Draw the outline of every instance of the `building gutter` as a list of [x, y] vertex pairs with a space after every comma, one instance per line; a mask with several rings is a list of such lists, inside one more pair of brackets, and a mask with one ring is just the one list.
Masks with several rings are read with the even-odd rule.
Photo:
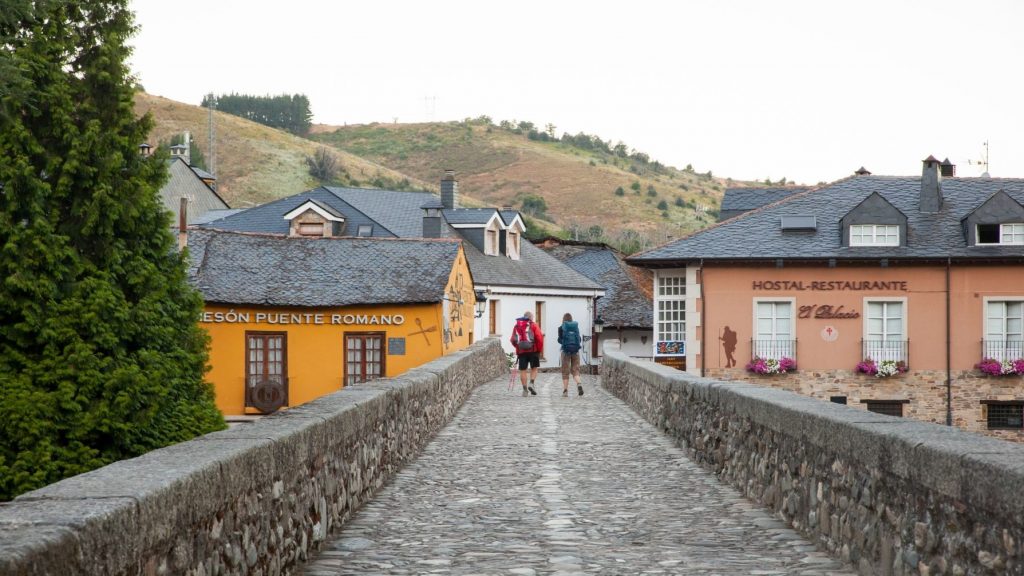
[[951, 309], [951, 296], [950, 292], [951, 284], [951, 259], [947, 258], [945, 274], [946, 290], [945, 298], [946, 300], [946, 399], [947, 408], [946, 413], [946, 422], [947, 426], [952, 426], [951, 385], [951, 319], [950, 315]]
[[706, 318], [705, 314], [706, 308], [706, 276], [703, 270], [704, 262], [702, 258], [699, 263], [700, 282], [701, 292], [701, 344], [700, 348], [701, 360], [701, 367], [700, 376], [703, 378], [706, 374]]

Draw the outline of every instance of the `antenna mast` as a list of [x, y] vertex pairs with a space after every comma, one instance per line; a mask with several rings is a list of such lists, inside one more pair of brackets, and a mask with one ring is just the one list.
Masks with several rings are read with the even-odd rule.
[[208, 108], [208, 170], [211, 175], [216, 175], [215, 133], [214, 118], [213, 112], [216, 105], [216, 100], [214, 95], [211, 91], [207, 96]]

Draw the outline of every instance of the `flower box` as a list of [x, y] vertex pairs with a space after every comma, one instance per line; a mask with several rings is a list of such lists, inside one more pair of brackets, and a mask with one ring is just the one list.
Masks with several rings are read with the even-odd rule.
[[746, 370], [753, 373], [765, 375], [778, 374], [783, 374], [797, 370], [796, 360], [788, 357], [783, 357], [778, 359], [755, 357], [746, 366]]
[[886, 360], [878, 362], [869, 357], [857, 364], [856, 371], [865, 374], [881, 378], [885, 378], [905, 373], [908, 369], [904, 361]]
[[992, 376], [1005, 376], [1024, 375], [1024, 358], [1001, 360], [990, 358], [984, 358], [984, 359], [974, 366], [983, 373]]

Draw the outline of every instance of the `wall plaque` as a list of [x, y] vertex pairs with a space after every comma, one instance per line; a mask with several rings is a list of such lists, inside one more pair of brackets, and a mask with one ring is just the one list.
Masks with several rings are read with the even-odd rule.
[[390, 355], [405, 355], [405, 338], [388, 338], [388, 349], [387, 353]]

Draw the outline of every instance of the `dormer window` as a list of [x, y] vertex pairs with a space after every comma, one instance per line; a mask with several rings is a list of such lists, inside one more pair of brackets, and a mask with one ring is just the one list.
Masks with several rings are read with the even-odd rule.
[[899, 225], [880, 224], [854, 224], [849, 226], [849, 246], [853, 247], [860, 246], [900, 246], [899, 229]]
[[499, 246], [499, 241], [498, 230], [490, 228], [486, 230], [485, 237], [485, 255], [493, 256], [498, 254]]
[[369, 224], [362, 224], [358, 226], [357, 233], [357, 237], [372, 237], [372, 231], [373, 227]]
[[1002, 224], [977, 224], [977, 245], [987, 244], [992, 245], [1024, 245], [1024, 223], [1006, 223]]
[[507, 249], [509, 258], [515, 260], [520, 260], [520, 235], [515, 231], [509, 229], [508, 236], [508, 247]]
[[298, 226], [297, 233], [299, 236], [312, 237], [324, 237], [324, 223], [299, 223]]

